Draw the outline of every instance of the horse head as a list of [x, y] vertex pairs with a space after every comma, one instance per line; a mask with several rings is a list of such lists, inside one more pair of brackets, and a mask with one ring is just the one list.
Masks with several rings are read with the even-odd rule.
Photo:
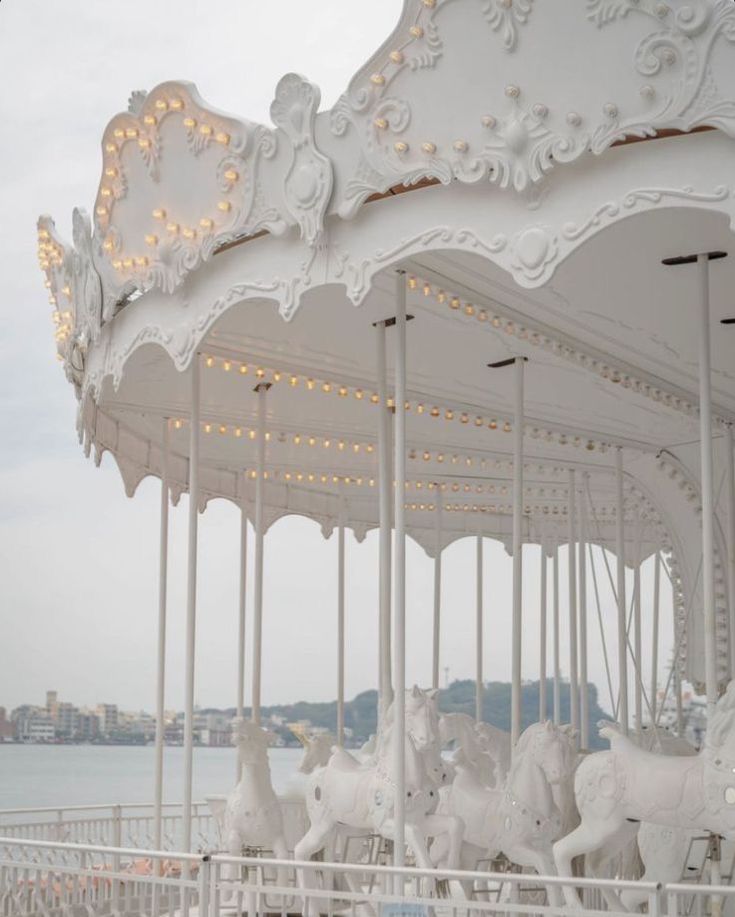
[[[439, 718], [437, 706], [437, 700], [438, 690], [434, 689], [424, 690], [415, 685], [412, 689], [407, 689], [405, 693], [405, 712], [406, 736], [410, 738], [416, 751], [421, 752], [436, 742], [439, 735]], [[383, 727], [384, 733], [383, 740], [391, 735], [395, 716], [394, 710], [395, 702], [387, 709]]]
[[312, 773], [317, 767], [322, 767], [326, 765], [331, 755], [332, 749], [335, 744], [335, 740], [333, 736], [327, 732], [323, 734], [318, 734], [310, 738], [304, 736], [299, 738], [304, 747], [304, 756], [300, 764], [298, 769], [301, 773], [308, 774]]
[[547, 720], [546, 722], [533, 724], [526, 729], [520, 738], [517, 748], [518, 753], [528, 752], [537, 766], [543, 771], [546, 778], [551, 785], [560, 784], [570, 776], [574, 769], [576, 757], [575, 748], [576, 730], [569, 726], [557, 726]]
[[242, 765], [246, 766], [250, 765], [267, 764], [268, 759], [267, 755], [268, 743], [267, 732], [258, 725], [250, 720], [238, 717], [233, 720], [232, 729], [233, 738], [238, 750], [238, 756]]

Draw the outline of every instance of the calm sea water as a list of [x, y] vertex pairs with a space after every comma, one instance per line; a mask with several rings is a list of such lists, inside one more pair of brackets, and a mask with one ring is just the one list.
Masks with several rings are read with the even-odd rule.
[[[154, 747], [9, 745], [0, 743], [0, 809], [9, 808], [152, 802], [154, 789]], [[234, 748], [195, 748], [194, 753], [193, 795], [195, 800], [203, 800], [205, 796], [228, 793], [234, 785], [236, 757]], [[300, 749], [273, 748], [269, 750], [273, 785], [277, 793], [284, 793], [299, 780], [295, 773], [303, 753]], [[179, 803], [183, 795], [183, 748], [167, 747], [164, 751], [164, 802]]]

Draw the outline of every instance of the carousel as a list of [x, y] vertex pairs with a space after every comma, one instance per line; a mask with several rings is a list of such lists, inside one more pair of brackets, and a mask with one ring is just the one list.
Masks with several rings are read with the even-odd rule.
[[[75, 209], [68, 243], [47, 215], [38, 221], [38, 254], [50, 300], [60, 362], [78, 400], [78, 437], [97, 464], [111, 452], [129, 497], [147, 475], [161, 479], [156, 772], [149, 844], [125, 842], [119, 830], [97, 845], [18, 831], [0, 841], [0, 888], [14, 913], [156, 913], [174, 911], [325, 914], [454, 912], [735, 911], [731, 880], [735, 818], [735, 520], [734, 258], [735, 6], [728, 0], [405, 0], [398, 24], [329, 111], [319, 111], [319, 87], [291, 72], [278, 81], [267, 126], [220, 112], [183, 81], [136, 92], [103, 131], [99, 188], [90, 211]], [[261, 711], [264, 563], [269, 526], [288, 514], [306, 515], [339, 541], [335, 613], [337, 721], [334, 740], [305, 740], [305, 788], [296, 816], [272, 789]], [[197, 611], [198, 519], [215, 498], [233, 501], [241, 513], [237, 709], [238, 782], [226, 800], [211, 801], [217, 839], [203, 850], [192, 784]], [[344, 748], [346, 530], [360, 538], [379, 530], [377, 679], [378, 733], [358, 754]], [[167, 851], [162, 778], [169, 510], [185, 493], [188, 513], [185, 774], [176, 847]], [[439, 709], [443, 549], [462, 537], [476, 541], [477, 629], [467, 646], [478, 685], [476, 718]], [[512, 602], [499, 613], [511, 620], [512, 700], [508, 734], [483, 722], [483, 542], [498, 539], [512, 557]], [[410, 537], [434, 559], [434, 605], [424, 625], [434, 634], [429, 683], [406, 682], [406, 542]], [[609, 750], [590, 752], [588, 649], [606, 588], [618, 611], [604, 648], [614, 721], [600, 725]], [[541, 581], [538, 723], [521, 721], [524, 573]], [[683, 679], [706, 697], [708, 729], [701, 750], [661, 724], [662, 707], [679, 699]], [[660, 627], [673, 627], [674, 659], [658, 659], [660, 594], [667, 576], [674, 596]], [[569, 673], [570, 723], [561, 723], [560, 670]], [[641, 588], [641, 564], [653, 557], [653, 594]], [[523, 565], [526, 545], [541, 546], [541, 567]], [[707, 852], [693, 879], [690, 851], [701, 840]], [[255, 536], [253, 570], [246, 563], [249, 525]], [[652, 633], [653, 659], [643, 659], [643, 632]], [[569, 601], [559, 608], [559, 577], [566, 580]], [[561, 656], [561, 615], [570, 636]]]

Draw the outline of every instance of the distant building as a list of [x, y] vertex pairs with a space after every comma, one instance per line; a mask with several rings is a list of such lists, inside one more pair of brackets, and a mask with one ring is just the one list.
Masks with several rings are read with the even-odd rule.
[[27, 706], [13, 711], [15, 732], [17, 740], [24, 743], [39, 743], [54, 742], [56, 735], [56, 728], [53, 718], [44, 710]]
[[14, 737], [15, 733], [14, 724], [7, 718], [6, 709], [5, 707], [0, 707], [0, 742], [4, 742], [11, 741]]
[[119, 713], [118, 706], [114, 704], [99, 704], [96, 708], [96, 713], [100, 721], [100, 731], [105, 736], [110, 736], [118, 731], [119, 723]]

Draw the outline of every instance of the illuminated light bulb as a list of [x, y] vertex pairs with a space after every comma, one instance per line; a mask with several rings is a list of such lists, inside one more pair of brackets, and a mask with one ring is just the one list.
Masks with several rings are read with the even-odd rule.
[[138, 256], [135, 260], [137, 266], [142, 267], [146, 267], [148, 264], [148, 258], [144, 256]]
[[376, 118], [374, 121], [374, 125], [377, 129], [382, 130], [386, 130], [388, 127], [388, 123], [387, 119], [383, 118]]
[[364, 394], [363, 390], [359, 389], [356, 389], [354, 393], [355, 398], [358, 400], [362, 400]]
[[236, 182], [239, 178], [239, 173], [233, 169], [229, 169], [224, 172], [224, 177], [227, 181], [232, 183]]
[[143, 119], [144, 123], [149, 126], [153, 126], [157, 124], [157, 120], [154, 115], [146, 114]]
[[331, 442], [329, 439], [325, 439], [323, 443], [324, 448], [328, 448], [331, 446]]
[[109, 252], [113, 251], [114, 247], [114, 242], [110, 239], [106, 239], [103, 244], [103, 246], [104, 250]]
[[228, 145], [230, 142], [230, 135], [225, 132], [221, 131], [216, 134], [215, 138], [216, 142], [220, 143], [222, 145]]
[[306, 381], [307, 389], [311, 392], [315, 387], [316, 382], [312, 379], [307, 379]]
[[480, 427], [484, 425], [484, 420], [481, 416], [477, 416], [475, 419], [475, 425], [476, 427]]
[[411, 405], [409, 401], [405, 401], [404, 404], [404, 410], [406, 411], [410, 411], [411, 409]]
[[426, 283], [425, 283], [423, 287], [423, 291], [425, 297], [431, 295], [432, 290], [430, 284]]
[[231, 371], [231, 362], [228, 360], [224, 360], [222, 366], [223, 370], [227, 372]]
[[360, 444], [358, 443], [354, 443], [353, 446], [353, 451], [355, 454], [359, 453], [360, 449]]
[[250, 440], [255, 440], [257, 435], [256, 431], [251, 429], [248, 433], [248, 436]]
[[315, 478], [315, 476], [313, 473], [309, 473], [308, 476], [308, 481], [310, 482], [314, 482]]
[[322, 474], [320, 478], [321, 483], [326, 484], [328, 479], [327, 476], [328, 475]]
[[189, 227], [185, 227], [182, 231], [182, 235], [187, 239], [192, 240], [196, 238], [196, 230]]
[[324, 382], [322, 386], [322, 392], [327, 393], [331, 392], [331, 384], [328, 382]]
[[157, 208], [152, 211], [152, 215], [154, 219], [161, 220], [166, 220], [166, 211], [161, 208]]
[[158, 245], [158, 237], [154, 234], [148, 234], [144, 237], [147, 245], [152, 247]]
[[419, 26], [415, 25], [409, 29], [409, 34], [414, 38], [420, 38], [423, 36], [424, 32], [423, 28]]
[[112, 193], [111, 189], [107, 187], [102, 187], [100, 190], [100, 196], [104, 198], [108, 198], [111, 197]]
[[391, 409], [395, 407], [395, 401], [393, 397], [389, 397], [387, 400], [387, 407]]
[[424, 461], [428, 461], [432, 458], [430, 452], [426, 451], [425, 451], [422, 457]]
[[445, 412], [445, 419], [451, 421], [454, 417], [454, 413], [451, 409], [447, 409]]
[[177, 418], [174, 422], [174, 428], [177, 429], [181, 429], [183, 424], [182, 420], [178, 419]]
[[422, 0], [424, 6], [428, 8], [433, 8], [435, 5], [435, 0]]
[[212, 427], [213, 426], [209, 423], [205, 423], [204, 426], [204, 432], [207, 433], [211, 433]]
[[298, 376], [292, 375], [289, 379], [289, 383], [291, 387], [296, 387], [298, 384], [298, 380], [299, 382]]
[[182, 110], [184, 106], [183, 105], [183, 100], [176, 98], [170, 101], [169, 105], [172, 110]]
[[506, 421], [503, 427], [503, 431], [507, 433], [512, 431], [511, 430], [511, 425], [510, 423]]
[[437, 462], [442, 463], [444, 462], [444, 453], [440, 453], [436, 455]]
[[247, 364], [240, 364], [239, 369], [240, 375], [244, 375], [248, 373], [248, 368]]
[[150, 140], [147, 138], [141, 138], [138, 140], [138, 144], [141, 149], [146, 149], [150, 147]]
[[460, 301], [458, 297], [452, 297], [450, 301], [450, 308], [457, 310], [460, 308]]
[[419, 414], [423, 414], [425, 410], [423, 403], [418, 403], [416, 407], [416, 413]]
[[291, 477], [291, 473], [287, 471], [286, 471], [284, 475], [285, 480], [290, 481]]
[[342, 440], [340, 440], [337, 445], [339, 451], [343, 451], [345, 447], [345, 442]]
[[206, 356], [208, 357], [205, 360], [205, 365], [209, 368], [213, 367], [215, 362], [214, 357], [210, 356]]
[[229, 201], [218, 201], [217, 207], [221, 212], [226, 213], [231, 210], [231, 205]]
[[488, 317], [487, 312], [483, 309], [482, 309], [478, 311], [477, 317], [479, 321], [483, 322], [487, 321]]
[[295, 434], [293, 438], [293, 440], [294, 444], [299, 445], [301, 442], [301, 435], [299, 434]]
[[339, 482], [339, 477], [335, 475], [332, 476], [332, 481], [334, 484], [338, 484]]
[[489, 421], [488, 426], [489, 428], [493, 430], [497, 429], [497, 421], [493, 419]]
[[112, 263], [113, 268], [117, 270], [121, 270], [123, 265], [122, 266], [122, 261], [119, 259], [115, 259]]
[[400, 64], [403, 62], [404, 58], [403, 53], [399, 50], [394, 50], [389, 54], [390, 59], [393, 63]]
[[213, 130], [211, 126], [205, 123], [202, 123], [199, 128], [199, 132], [204, 136], [212, 136]]
[[434, 406], [430, 411], [430, 415], [435, 418], [440, 416], [440, 412], [438, 407]]
[[163, 99], [158, 99], [155, 103], [155, 108], [160, 111], [166, 111], [168, 107], [167, 101]]
[[200, 219], [199, 224], [204, 230], [208, 231], [212, 229], [214, 225], [213, 219], [206, 217]]
[[265, 370], [261, 368], [256, 368], [256, 377], [260, 379], [264, 378], [265, 374]]
[[117, 145], [113, 143], [108, 143], [105, 145], [105, 149], [107, 153], [115, 153], [117, 150]]
[[134, 139], [138, 137], [138, 130], [135, 128], [129, 128], [125, 130], [125, 134], [126, 138], [130, 139]]
[[370, 78], [371, 83], [376, 86], [383, 86], [385, 83], [385, 76], [379, 73], [373, 73]]
[[281, 372], [277, 370], [273, 372], [273, 381], [276, 382], [280, 382], [282, 377], [282, 373]]
[[174, 234], [178, 234], [179, 230], [179, 226], [176, 222], [172, 222], [167, 224], [166, 228], [169, 233]]
[[116, 128], [113, 132], [114, 137], [121, 139], [125, 137], [125, 132], [124, 130], [120, 128]]
[[436, 145], [432, 142], [424, 142], [421, 147], [422, 151], [432, 156], [436, 151]]
[[242, 430], [240, 427], [236, 427], [234, 431], [234, 434], [236, 438], [241, 438], [242, 434]]
[[437, 300], [440, 304], [444, 304], [446, 301], [446, 294], [444, 291], [440, 290], [437, 294]]
[[338, 393], [340, 397], [345, 397], [348, 395], [348, 391], [347, 387], [343, 386], [339, 386]]
[[464, 311], [467, 316], [471, 317], [475, 314], [475, 310], [473, 305], [469, 304], [466, 304], [465, 307]]
[[117, 174], [117, 170], [113, 167], [109, 167], [104, 170], [104, 173], [106, 177], [110, 178], [114, 178]]
[[466, 152], [468, 149], [468, 145], [467, 141], [463, 140], [456, 140], [453, 145], [455, 151], [460, 152]]
[[310, 436], [308, 439], [308, 445], [312, 447], [315, 446], [316, 442], [316, 438], [314, 436]]
[[127, 258], [123, 259], [123, 264], [125, 268], [132, 268], [133, 266], [133, 259], [131, 258]]
[[501, 321], [499, 317], [494, 315], [491, 321], [491, 324], [496, 328], [500, 327], [501, 323]]
[[368, 483], [370, 487], [374, 487], [375, 485], [375, 480], [372, 478], [370, 478], [368, 482]]
[[228, 428], [224, 425], [220, 425], [219, 428], [219, 433], [222, 435], [226, 434]]
[[183, 119], [184, 126], [188, 129], [193, 129], [196, 127], [197, 123], [195, 119], [189, 116], [188, 116]]
[[409, 148], [407, 143], [403, 141], [397, 141], [394, 145], [394, 149], [396, 153], [402, 154], [406, 153]]
[[380, 399], [377, 393], [372, 393], [370, 397], [370, 400], [372, 404], [378, 404]]
[[469, 419], [468, 413], [462, 412], [460, 416], [460, 421], [463, 425], [464, 424], [468, 423]]

